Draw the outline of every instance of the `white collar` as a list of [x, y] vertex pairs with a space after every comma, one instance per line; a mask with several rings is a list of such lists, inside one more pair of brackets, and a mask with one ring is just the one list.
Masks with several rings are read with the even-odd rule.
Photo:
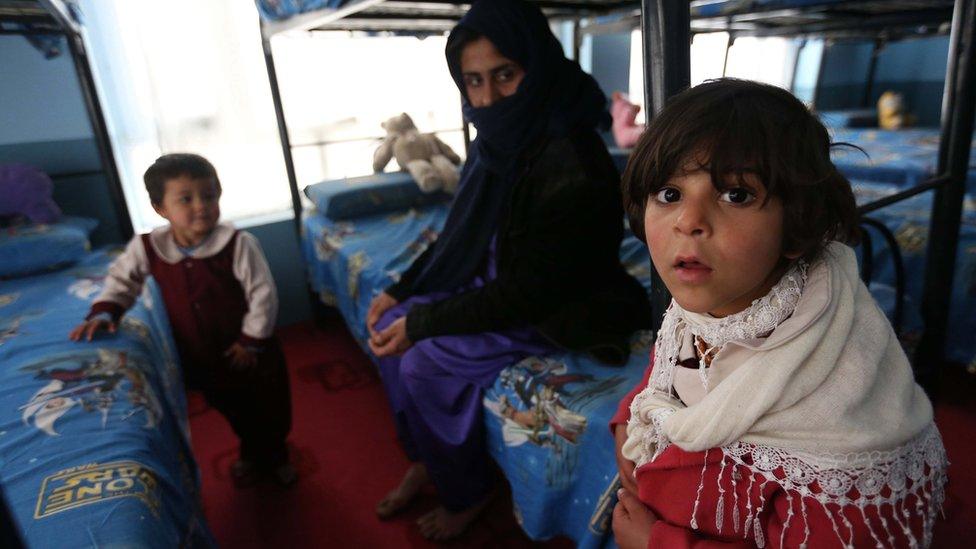
[[[180, 249], [173, 236], [171, 225], [167, 225], [155, 229], [149, 233], [149, 240], [155, 252], [163, 261], [172, 264], [182, 261], [186, 256]], [[233, 237], [237, 229], [228, 223], [219, 223], [208, 237], [190, 253], [189, 257], [200, 259], [210, 257], [223, 250]]]

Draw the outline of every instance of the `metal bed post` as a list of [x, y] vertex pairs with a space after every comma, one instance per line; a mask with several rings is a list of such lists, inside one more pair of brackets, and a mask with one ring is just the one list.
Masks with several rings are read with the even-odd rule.
[[84, 40], [78, 28], [72, 22], [69, 15], [51, 3], [45, 3], [45, 6], [62, 29], [70, 51], [81, 91], [98, 149], [103, 171], [108, 180], [110, 193], [115, 206], [115, 213], [120, 231], [124, 240], [128, 240], [133, 236], [134, 232], [126, 201], [103, 110], [98, 97], [96, 86], [84, 43]]
[[976, 105], [976, 49], [973, 42], [976, 35], [976, 9], [971, 0], [955, 0], [943, 109], [942, 138], [940, 143], [939, 174], [949, 177], [946, 184], [936, 188], [933, 203], [926, 260], [925, 283], [921, 310], [924, 321], [923, 333], [915, 354], [916, 375], [921, 385], [932, 395], [944, 357], [944, 349], [963, 202], [968, 171]]
[[727, 73], [728, 64], [730, 49], [734, 43], [734, 35], [730, 30], [727, 34], [726, 44], [724, 50], [723, 60], [722, 77], [725, 77]]
[[262, 23], [262, 41], [264, 57], [269, 80], [283, 154], [291, 195], [294, 217], [293, 221], [296, 232], [300, 238], [301, 230], [301, 222], [302, 206], [292, 152], [289, 134], [283, 108], [270, 40], [264, 33]]
[[877, 61], [882, 49], [882, 42], [880, 38], [874, 41], [866, 77], [865, 89], [862, 97], [861, 106], [865, 108], [870, 107], [875, 79], [877, 70]]
[[[645, 103], [651, 116], [662, 110], [668, 98], [688, 87], [690, 82], [690, 12], [688, 3], [663, 0], [642, 0], [641, 28], [644, 53], [644, 73]], [[651, 285], [652, 329], [656, 332], [659, 328], [665, 311], [671, 300], [671, 295], [651, 263]]]

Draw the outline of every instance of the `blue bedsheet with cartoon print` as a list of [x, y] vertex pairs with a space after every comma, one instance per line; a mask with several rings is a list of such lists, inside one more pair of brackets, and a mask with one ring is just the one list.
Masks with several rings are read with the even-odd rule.
[[[831, 129], [832, 142], [853, 144], [861, 148], [863, 152], [851, 148], [837, 147], [832, 151], [831, 157], [836, 166], [850, 179], [865, 182], [875, 182], [895, 185], [904, 188], [920, 184], [937, 173], [940, 130], [931, 128], [915, 128], [899, 130], [849, 129]], [[970, 149], [969, 175], [967, 181], [967, 192], [970, 197], [976, 197], [976, 149]]]
[[70, 342], [66, 334], [85, 316], [93, 298], [99, 293], [112, 254], [96, 251], [64, 271], [0, 282], [0, 481], [26, 544], [31, 547], [205, 547], [213, 545], [200, 508], [198, 473], [189, 444], [185, 397], [179, 364], [160, 293], [150, 281], [136, 306], [123, 318], [116, 334], [88, 343]]
[[[516, 515], [525, 532], [534, 539], [545, 539], [564, 534], [582, 547], [600, 547], [610, 542], [608, 527], [618, 484], [613, 442], [606, 428], [621, 399], [641, 378], [648, 362], [650, 335], [646, 333], [636, 335], [630, 360], [624, 368], [607, 367], [585, 357], [567, 353], [527, 359], [504, 370], [484, 398], [489, 449], [510, 482]], [[339, 308], [355, 338], [366, 349], [365, 317], [371, 298], [394, 281], [439, 234], [447, 215], [448, 205], [437, 205], [390, 215], [381, 215], [337, 222], [311, 211], [304, 217], [302, 245], [311, 284], [324, 303]], [[631, 236], [623, 244], [620, 255], [632, 274], [649, 286], [650, 264], [642, 244]]]
[[[920, 308], [924, 289], [925, 260], [927, 248], [933, 193], [927, 192], [870, 213], [868, 217], [881, 222], [891, 231], [898, 245], [904, 265], [905, 289], [903, 320], [899, 337], [909, 349], [918, 343], [923, 325]], [[976, 196], [970, 194], [964, 199], [948, 318], [945, 352], [947, 360], [976, 366], [976, 300]], [[895, 298], [895, 268], [891, 251], [877, 230], [870, 227], [873, 256], [872, 294], [892, 321]], [[852, 184], [857, 203], [864, 204], [898, 192], [903, 185], [856, 180]]]
[[[859, 204], [864, 204], [919, 184], [936, 175], [941, 130], [932, 128], [914, 128], [895, 130], [837, 128], [831, 131], [832, 141], [854, 144], [864, 151], [839, 146], [832, 151], [832, 161], [851, 181]], [[949, 315], [945, 352], [948, 360], [976, 366], [976, 306], [976, 149], [971, 148]], [[925, 261], [933, 192], [926, 193], [871, 213], [869, 217], [879, 220], [894, 233], [904, 260], [906, 284], [903, 321], [899, 336], [909, 350], [918, 342], [923, 325], [920, 310], [924, 287]], [[895, 273], [891, 252], [875, 229], [871, 229], [873, 243], [874, 273], [871, 291], [891, 320], [894, 311]]]

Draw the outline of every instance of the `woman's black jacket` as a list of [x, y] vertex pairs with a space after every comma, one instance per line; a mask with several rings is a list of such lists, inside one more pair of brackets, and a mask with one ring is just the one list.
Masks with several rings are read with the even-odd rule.
[[[408, 337], [414, 342], [435, 336], [499, 331], [517, 327], [532, 326], [553, 343], [568, 350], [587, 352], [605, 362], [624, 363], [629, 355], [629, 336], [637, 329], [650, 327], [651, 311], [646, 290], [623, 269], [618, 256], [624, 228], [619, 174], [600, 137], [592, 130], [580, 130], [567, 137], [541, 143], [524, 158], [524, 174], [514, 186], [508, 206], [502, 211], [497, 238], [497, 277], [480, 288], [462, 292], [435, 303], [414, 305], [408, 312], [406, 323]], [[386, 292], [400, 302], [415, 294], [412, 284], [429, 258], [435, 242]]]

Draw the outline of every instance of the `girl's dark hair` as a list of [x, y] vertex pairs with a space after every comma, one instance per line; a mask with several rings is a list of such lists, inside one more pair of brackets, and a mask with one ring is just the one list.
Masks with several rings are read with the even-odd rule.
[[797, 253], [807, 261], [815, 260], [829, 241], [856, 242], [858, 233], [855, 201], [849, 182], [832, 163], [830, 157], [831, 142], [826, 128], [796, 97], [781, 88], [757, 82], [727, 78], [706, 82], [676, 95], [653, 120], [636, 145], [622, 179], [623, 200], [632, 230], [638, 238], [645, 241], [644, 218], [648, 197], [662, 188], [690, 162], [698, 161], [710, 174], [716, 188], [727, 186], [727, 182], [753, 173], [767, 189], [767, 199], [774, 196], [781, 200], [784, 210], [784, 253]]
[[207, 179], [213, 181], [217, 188], [217, 192], [221, 193], [221, 185], [214, 166], [206, 159], [200, 155], [189, 153], [177, 153], [160, 156], [147, 170], [144, 175], [145, 186], [153, 205], [158, 205], [162, 203], [165, 191], [165, 183], [170, 180], [182, 177], [193, 179]]

